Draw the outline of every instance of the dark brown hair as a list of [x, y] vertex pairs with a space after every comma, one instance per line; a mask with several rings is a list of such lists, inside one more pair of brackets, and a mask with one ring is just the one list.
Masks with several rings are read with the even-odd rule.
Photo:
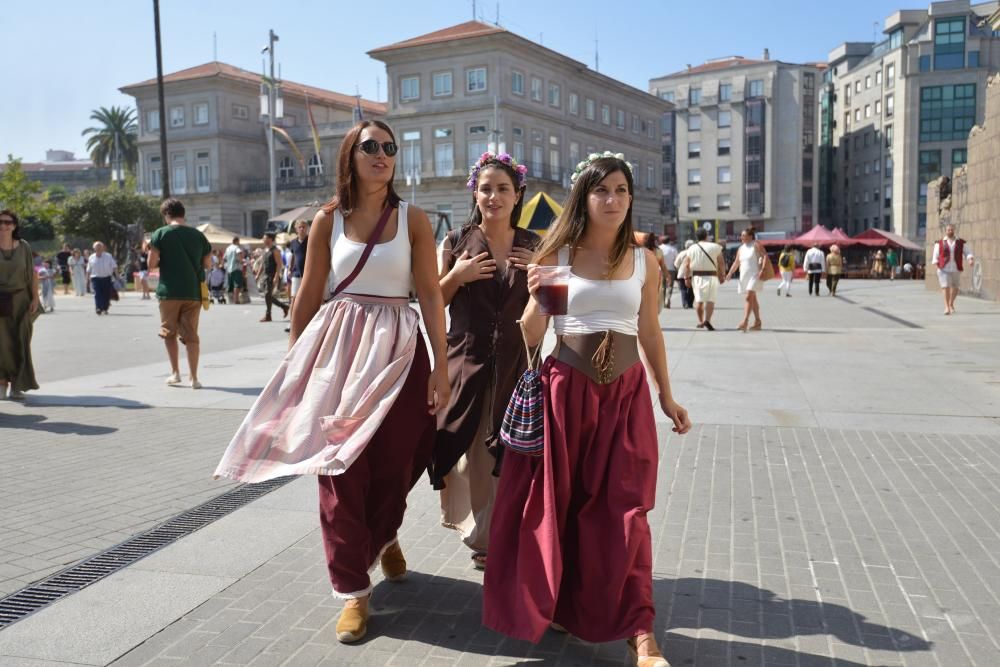
[[580, 173], [566, 201], [562, 212], [544, 238], [535, 255], [536, 262], [568, 245], [572, 256], [584, 234], [588, 220], [587, 211], [587, 198], [590, 192], [603, 180], [611, 174], [619, 171], [623, 173], [627, 183], [629, 195], [633, 197], [617, 234], [610, 257], [608, 274], [609, 278], [623, 261], [625, 256], [635, 244], [635, 240], [632, 225], [632, 212], [634, 200], [634, 185], [631, 171], [627, 163], [615, 157], [603, 157], [593, 161]]
[[747, 227], [742, 231], [749, 235], [751, 239], [756, 239], [756, 231], [755, 226], [751, 225]]
[[[510, 228], [517, 228], [523, 207], [525, 196], [526, 187], [518, 188], [519, 176], [512, 166], [496, 159], [492, 159], [485, 163], [480, 169], [478, 173], [480, 175], [487, 169], [496, 169], [502, 171], [510, 178], [512, 185], [520, 197], [511, 212], [510, 223]], [[482, 215], [476, 202], [475, 197], [475, 192], [473, 192], [473, 198], [472, 211], [466, 224], [473, 225], [479, 225], [482, 221]], [[478, 188], [478, 178], [477, 176], [476, 188]]]
[[644, 237], [642, 245], [647, 249], [651, 250], [655, 252], [658, 248], [657, 239], [655, 234], [651, 233], [647, 233]]
[[185, 208], [183, 204], [179, 199], [173, 198], [168, 198], [161, 203], [160, 210], [161, 216], [171, 219], [185, 218], [186, 213]]
[[2, 209], [0, 212], [0, 216], [6, 215], [12, 218], [14, 222], [14, 228], [12, 232], [12, 238], [16, 240], [20, 240], [20, 230], [19, 219], [17, 215], [10, 209]]
[[[363, 120], [358, 123], [347, 132], [342, 142], [338, 153], [335, 195], [322, 208], [325, 213], [329, 214], [338, 208], [345, 212], [354, 208], [358, 198], [358, 191], [355, 179], [355, 149], [362, 131], [369, 127], [377, 127], [389, 134], [393, 142], [396, 142], [395, 134], [387, 124], [378, 120]], [[401, 199], [394, 189], [393, 184], [395, 173], [395, 163], [387, 187], [387, 194], [385, 204], [394, 207], [398, 206]]]

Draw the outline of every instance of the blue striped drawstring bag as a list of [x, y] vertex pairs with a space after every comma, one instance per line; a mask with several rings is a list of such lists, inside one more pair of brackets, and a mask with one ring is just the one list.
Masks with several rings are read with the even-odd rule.
[[528, 367], [517, 382], [505, 412], [499, 435], [500, 439], [508, 449], [517, 453], [532, 456], [541, 456], [544, 448], [544, 409], [543, 390], [538, 363], [541, 347], [540, 342], [533, 355], [525, 340], [528, 363]]

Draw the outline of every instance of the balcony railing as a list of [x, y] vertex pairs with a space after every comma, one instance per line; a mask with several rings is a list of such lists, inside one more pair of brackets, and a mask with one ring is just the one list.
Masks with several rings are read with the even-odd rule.
[[[284, 177], [276, 178], [277, 190], [281, 191], [292, 190], [299, 190], [323, 188], [333, 183], [331, 179], [326, 174]], [[241, 180], [241, 192], [246, 193], [270, 192], [270, 178], [251, 178]]]
[[[207, 181], [194, 182], [190, 180], [182, 184], [178, 184], [171, 180], [170, 185], [172, 196], [214, 193], [220, 192], [220, 184], [218, 180], [214, 179]], [[147, 183], [140, 183], [137, 188], [138, 194], [153, 196], [162, 196], [162, 189], [160, 186], [154, 187]]]

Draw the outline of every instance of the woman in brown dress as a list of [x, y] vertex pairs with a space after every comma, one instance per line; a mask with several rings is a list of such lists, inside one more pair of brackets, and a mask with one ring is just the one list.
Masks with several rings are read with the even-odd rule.
[[429, 473], [434, 488], [441, 490], [442, 524], [459, 532], [471, 550], [474, 567], [484, 569], [501, 452], [497, 438], [507, 403], [518, 378], [527, 365], [518, 321], [529, 298], [525, 270], [540, 239], [537, 235], [516, 225], [522, 209], [527, 170], [507, 154], [484, 153], [472, 168], [468, 186], [473, 193], [474, 207], [467, 225], [446, 235], [439, 252], [440, 282], [445, 304], [449, 306], [448, 370], [452, 393], [448, 409], [439, 415], [437, 438]]
[[30, 347], [33, 329], [33, 322], [39, 311], [39, 295], [37, 275], [33, 267], [32, 251], [29, 245], [20, 239], [18, 218], [11, 210], [0, 210], [0, 399], [5, 398], [9, 387], [11, 400], [23, 400], [25, 391], [38, 388], [34, 373]]

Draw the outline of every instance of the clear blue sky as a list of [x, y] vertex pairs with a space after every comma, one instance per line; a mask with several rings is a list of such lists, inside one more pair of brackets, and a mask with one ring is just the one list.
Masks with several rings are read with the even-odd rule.
[[[844, 41], [871, 41], [874, 24], [903, 6], [888, 0], [842, 0], [828, 3], [805, 0], [686, 2], [674, 0], [641, 0], [634, 2], [504, 0], [499, 4], [501, 26], [593, 67], [595, 29], [599, 38], [601, 72], [645, 90], [649, 79], [712, 58], [735, 54], [753, 58], [769, 47], [772, 58], [793, 62], [825, 60], [828, 51]], [[90, 125], [89, 112], [99, 106], [130, 105], [133, 99], [118, 92], [120, 86], [155, 77], [152, 0], [5, 0], [0, 16], [4, 61], [0, 68], [0, 160], [11, 153], [28, 161], [42, 160], [47, 148], [73, 150], [79, 157], [85, 154], [81, 131]], [[357, 89], [367, 98], [385, 100], [385, 67], [365, 54], [371, 49], [472, 19], [472, 0], [440, 0], [420, 2], [304, 0], [161, 0], [161, 20], [165, 74], [213, 60], [213, 32], [217, 34], [219, 60], [258, 72], [269, 27], [281, 37], [276, 49], [284, 78], [351, 94]], [[496, 19], [497, 3], [479, 1], [476, 6], [482, 18], [491, 22]], [[926, 8], [927, 4], [910, 4], [907, 8]]]

